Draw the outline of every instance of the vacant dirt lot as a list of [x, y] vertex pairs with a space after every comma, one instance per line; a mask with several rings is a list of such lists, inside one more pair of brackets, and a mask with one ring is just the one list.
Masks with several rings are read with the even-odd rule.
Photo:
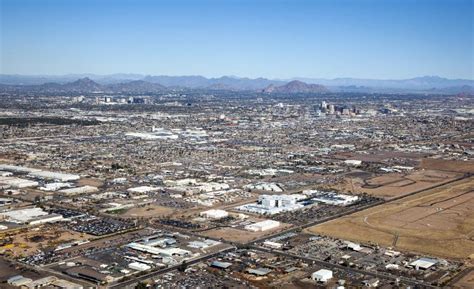
[[474, 269], [472, 270], [471, 270], [469, 274], [468, 274], [462, 278], [457, 282], [453, 285], [453, 288], [460, 289], [470, 289], [474, 288]]
[[9, 234], [0, 236], [10, 241], [0, 248], [0, 250], [4, 250], [6, 254], [10, 254], [16, 257], [32, 255], [40, 250], [47, 249], [55, 249], [59, 244], [77, 240], [84, 240], [91, 239], [92, 236], [85, 234], [52, 227], [53, 226], [44, 226], [31, 229], [21, 230], [9, 236]]
[[453, 172], [430, 170], [420, 170], [408, 174], [396, 173], [390, 173], [364, 180], [357, 178], [349, 178], [333, 187], [342, 191], [357, 193], [365, 193], [389, 200], [395, 197], [403, 196], [411, 193], [445, 183], [462, 176], [462, 174]]
[[355, 241], [376, 243], [385, 246], [394, 246], [398, 249], [423, 253], [442, 257], [463, 258], [474, 257], [474, 178], [472, 177], [407, 197], [397, 201], [372, 208], [307, 229], [308, 233], [322, 234]]
[[121, 213], [121, 217], [146, 217], [144, 218], [151, 217], [167, 217], [171, 215], [175, 210], [171, 208], [161, 206], [152, 204], [142, 207], [134, 207], [127, 210], [122, 214]]
[[87, 185], [91, 186], [100, 187], [103, 185], [103, 181], [99, 180], [100, 179], [88, 178], [81, 178], [77, 183], [78, 186], [83, 186]]
[[262, 232], [253, 232], [242, 229], [227, 227], [214, 229], [199, 233], [209, 237], [217, 238], [221, 238], [227, 241], [235, 242], [240, 243], [245, 243], [269, 234], [289, 228], [292, 225], [286, 224], [281, 223], [279, 227], [274, 229]]
[[422, 159], [420, 167], [426, 169], [439, 170], [455, 172], [468, 173], [474, 173], [474, 161], [460, 161], [452, 160], [432, 159]]

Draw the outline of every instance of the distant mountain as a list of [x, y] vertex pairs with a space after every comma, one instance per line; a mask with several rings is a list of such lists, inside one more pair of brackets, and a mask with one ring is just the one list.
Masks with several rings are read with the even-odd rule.
[[393, 80], [364, 79], [352, 78], [321, 79], [305, 78], [296, 78], [294, 79], [310, 83], [316, 83], [330, 87], [333, 87], [349, 89], [350, 87], [354, 87], [358, 89], [364, 88], [368, 91], [383, 91], [387, 90], [400, 91], [427, 91], [435, 89], [439, 89], [453, 87], [474, 86], [474, 80], [460, 79], [449, 79], [436, 76], [425, 76], [421, 77], [417, 77], [409, 79]]
[[254, 79], [225, 76], [218, 78], [206, 78], [202, 76], [148, 76], [143, 79], [149, 82], [158, 83], [168, 87], [201, 88], [218, 89], [225, 88], [231, 90], [260, 90], [271, 84], [283, 84], [283, 81], [264, 79], [266, 78], [258, 78]]
[[[167, 88], [225, 90], [237, 90], [264, 91], [268, 93], [272, 91], [288, 91], [284, 93], [293, 93], [290, 91], [314, 91], [319, 92], [324, 91], [324, 87], [334, 92], [386, 93], [424, 93], [455, 94], [460, 93], [473, 94], [474, 80], [462, 79], [449, 79], [436, 76], [427, 76], [396, 80], [389, 80], [346, 78], [325, 79], [309, 78], [296, 78], [288, 80], [275, 80], [263, 78], [244, 78], [233, 76], [226, 76], [215, 78], [207, 78], [199, 75], [189, 76], [156, 76], [136, 74], [122, 74], [99, 75], [91, 74], [72, 74], [60, 76], [22, 75], [12, 75], [0, 74], [0, 91], [82, 92], [92, 92], [103, 91], [107, 92], [140, 93], [163, 91]], [[288, 81], [299, 81], [285, 88], [278, 88], [286, 85]], [[323, 87], [307, 87], [301, 83], [319, 85]], [[83, 80], [76, 83], [79, 78]]]
[[462, 85], [464, 86], [444, 87], [446, 88], [432, 89], [433, 94], [434, 93], [453, 94], [474, 95], [474, 86], [466, 85]]
[[72, 82], [64, 83], [66, 84], [52, 83], [46, 83], [39, 85], [10, 85], [0, 84], [0, 92], [29, 92], [52, 93], [98, 93], [102, 92], [109, 93], [151, 93], [165, 91], [167, 88], [159, 84], [147, 82], [142, 80], [138, 80], [120, 83], [104, 85], [98, 83], [86, 77]]
[[207, 82], [207, 78], [200, 76], [147, 76], [142, 79], [145, 81], [153, 83], [157, 83], [169, 87], [181, 87], [196, 88], [208, 86]]
[[78, 74], [56, 75], [18, 75], [0, 74], [0, 84], [17, 85], [38, 85], [46, 83], [56, 83], [63, 84], [74, 81], [78, 79], [84, 78], [88, 78], [97, 82], [101, 84], [107, 84], [125, 82], [133, 80], [139, 80], [144, 78], [144, 75], [138, 74], [129, 74], [120, 73], [116, 74], [105, 75], [85, 74]]
[[295, 93], [324, 93], [329, 91], [326, 87], [318, 84], [308, 84], [304, 82], [296, 80], [289, 82], [287, 84], [280, 86], [270, 85], [262, 91], [265, 93], [288, 93], [286, 94]]
[[76, 80], [76, 81], [68, 83], [67, 83], [61, 86], [60, 89], [66, 92], [103, 92], [105, 89], [105, 87], [101, 85], [87, 77]]
[[164, 91], [168, 89], [164, 86], [156, 83], [151, 83], [146, 81], [140, 80], [136, 80], [134, 81], [129, 81], [131, 82], [112, 84], [107, 86], [107, 90], [114, 91], [112, 92], [131, 93], [144, 93]]

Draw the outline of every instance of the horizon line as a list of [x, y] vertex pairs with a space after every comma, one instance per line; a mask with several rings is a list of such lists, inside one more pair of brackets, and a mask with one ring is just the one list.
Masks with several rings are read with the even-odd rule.
[[207, 79], [217, 79], [227, 77], [237, 79], [249, 79], [253, 80], [258, 79], [264, 79], [276, 81], [287, 81], [303, 79], [314, 80], [331, 80], [346, 79], [369, 80], [389, 81], [394, 80], [408, 80], [418, 78], [438, 78], [450, 80], [463, 80], [474, 81], [474, 78], [453, 78], [437, 75], [421, 75], [403, 78], [368, 78], [344, 76], [331, 78], [325, 77], [297, 76], [286, 78], [275, 78], [262, 76], [254, 77], [243, 76], [223, 74], [219, 76], [208, 76], [200, 74], [183, 74], [179, 75], [163, 74], [152, 74], [129, 72], [120, 72], [103, 74], [83, 72], [85, 73], [47, 74], [31, 74], [9, 73], [0, 73], [0, 76], [8, 76], [31, 77], [55, 77], [78, 76], [82, 75], [87, 77], [87, 75], [94, 76], [99, 76], [103, 77], [123, 74], [124, 75], [134, 75], [146, 77], [203, 77]]

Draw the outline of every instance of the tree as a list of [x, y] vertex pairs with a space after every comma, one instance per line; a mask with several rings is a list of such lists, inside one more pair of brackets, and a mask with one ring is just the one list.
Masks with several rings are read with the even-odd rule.
[[35, 196], [34, 201], [35, 203], [39, 203], [41, 201], [41, 197], [39, 196]]
[[178, 271], [183, 272], [187, 269], [187, 265], [185, 261], [184, 261], [179, 265], [178, 270]]
[[147, 284], [143, 282], [138, 283], [135, 287], [135, 289], [145, 289], [147, 288]]

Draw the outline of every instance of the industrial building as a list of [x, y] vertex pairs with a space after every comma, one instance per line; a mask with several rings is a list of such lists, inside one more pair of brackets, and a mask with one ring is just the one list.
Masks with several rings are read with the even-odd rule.
[[302, 193], [310, 197], [313, 201], [325, 204], [339, 206], [347, 206], [355, 203], [359, 200], [359, 196], [353, 195], [344, 194], [340, 194], [335, 192], [325, 192], [314, 190], [306, 190]]
[[317, 271], [313, 273], [312, 273], [311, 277], [314, 281], [319, 282], [326, 283], [331, 279], [333, 278], [333, 272], [330, 270], [325, 269], [321, 269]]
[[305, 206], [297, 202], [301, 197], [301, 195], [261, 195], [258, 199], [257, 203], [254, 203], [243, 205], [236, 208], [240, 210], [260, 214], [266, 214], [271, 215], [276, 214], [287, 211], [291, 211], [303, 208]]
[[35, 181], [20, 178], [14, 177], [0, 177], [0, 189], [3, 188], [5, 189], [10, 188], [20, 189], [23, 188], [35, 187], [39, 185], [39, 183]]
[[0, 164], [0, 170], [5, 171], [13, 172], [18, 173], [28, 173], [40, 171], [42, 170], [38, 169], [37, 169], [20, 166], [4, 164]]
[[138, 251], [147, 253], [164, 257], [181, 256], [190, 256], [192, 252], [182, 249], [173, 247], [167, 248], [157, 248], [149, 245], [145, 245], [137, 243], [131, 243], [126, 246], [137, 251]]
[[56, 191], [60, 189], [73, 187], [71, 183], [61, 182], [55, 182], [53, 183], [48, 183], [44, 185], [45, 186], [39, 188], [40, 190], [47, 191]]
[[210, 210], [204, 211], [200, 213], [200, 216], [211, 219], [219, 219], [224, 218], [229, 216], [228, 212], [227, 212], [223, 210], [216, 209], [212, 209]]
[[277, 192], [283, 192], [283, 190], [278, 184], [274, 183], [259, 183], [255, 184], [251, 184], [247, 185], [244, 187], [245, 189], [256, 190], [266, 191]]
[[410, 266], [414, 267], [417, 270], [421, 269], [425, 270], [437, 264], [438, 262], [437, 260], [429, 258], [420, 258], [410, 263]]
[[83, 289], [83, 286], [79, 284], [75, 283], [62, 279], [60, 279], [54, 276], [46, 276], [48, 277], [41, 278], [22, 285], [19, 287], [26, 289], [48, 288], [73, 289]]
[[137, 262], [133, 262], [127, 265], [131, 269], [138, 271], [145, 271], [151, 269], [151, 266], [148, 265], [143, 263]]
[[61, 221], [64, 218], [58, 214], [50, 214], [37, 207], [29, 208], [9, 211], [0, 213], [0, 218], [4, 218], [11, 222], [21, 224], [27, 224], [34, 225], [51, 222]]
[[346, 160], [343, 162], [347, 165], [353, 166], [357, 166], [356, 167], [361, 165], [362, 163], [362, 161], [360, 160]]
[[63, 193], [62, 194], [71, 196], [74, 195], [89, 193], [93, 193], [98, 191], [98, 188], [93, 186], [85, 185], [86, 186], [77, 187], [73, 188], [63, 189], [57, 192]]
[[156, 191], [158, 191], [160, 188], [149, 186], [141, 186], [137, 187], [130, 188], [126, 191], [133, 193], [146, 193]]
[[42, 171], [34, 171], [36, 172], [31, 172], [28, 176], [41, 179], [50, 180], [54, 180], [62, 182], [63, 182], [73, 181], [81, 179], [79, 175], [63, 173], [56, 172]]
[[267, 220], [263, 221], [247, 225], [245, 227], [246, 230], [254, 232], [260, 232], [269, 230], [274, 229], [280, 226], [280, 222], [272, 220]]

